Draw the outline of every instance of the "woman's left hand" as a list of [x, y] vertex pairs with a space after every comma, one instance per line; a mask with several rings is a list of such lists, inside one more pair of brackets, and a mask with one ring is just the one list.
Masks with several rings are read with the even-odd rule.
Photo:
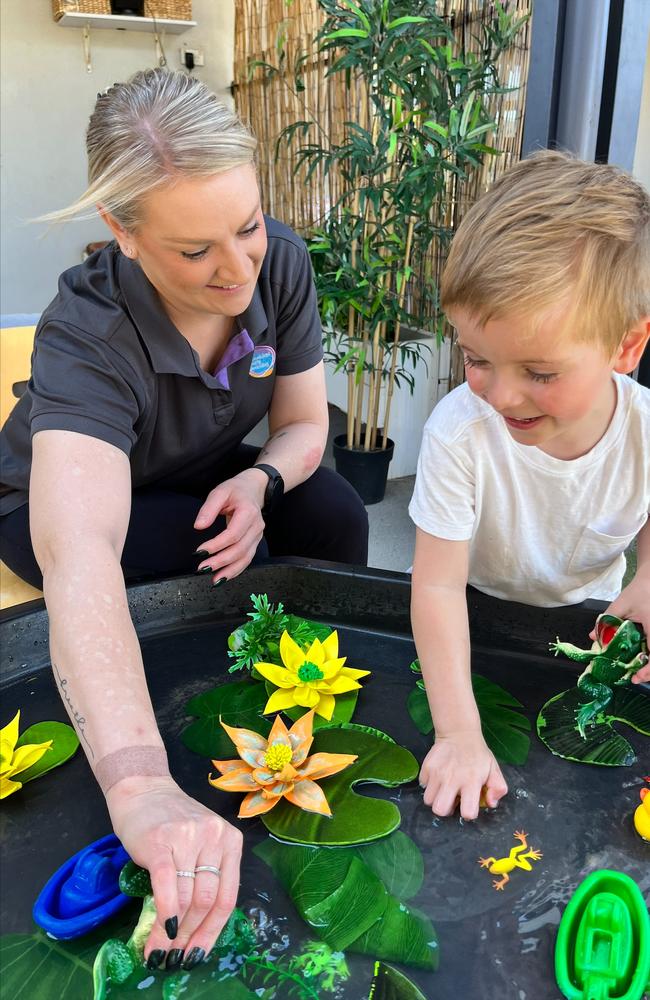
[[219, 515], [226, 517], [227, 527], [213, 538], [201, 543], [198, 552], [210, 554], [198, 566], [199, 572], [209, 567], [215, 576], [214, 582], [223, 578], [230, 579], [241, 573], [250, 563], [254, 556], [264, 531], [264, 523], [261, 513], [267, 481], [266, 473], [251, 467], [212, 489], [198, 514], [193, 526], [198, 530], [206, 530]]

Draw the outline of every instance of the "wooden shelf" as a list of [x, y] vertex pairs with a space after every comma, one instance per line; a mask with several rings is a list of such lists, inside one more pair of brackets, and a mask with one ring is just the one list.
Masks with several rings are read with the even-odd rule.
[[197, 22], [193, 21], [119, 15], [103, 14], [92, 14], [73, 12], [66, 12], [57, 22], [60, 26], [69, 27], [98, 29], [129, 30], [175, 34], [179, 34], [195, 26]]

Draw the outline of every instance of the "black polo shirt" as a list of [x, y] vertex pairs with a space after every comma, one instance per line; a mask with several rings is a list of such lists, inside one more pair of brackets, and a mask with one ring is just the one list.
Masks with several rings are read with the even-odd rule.
[[138, 264], [124, 257], [114, 242], [60, 276], [58, 295], [42, 314], [36, 331], [30, 382], [1, 431], [0, 514], [6, 514], [27, 502], [31, 461], [31, 436], [39, 430], [55, 429], [79, 432], [111, 443], [129, 455], [133, 488], [156, 484], [172, 490], [209, 476], [269, 410], [276, 375], [292, 375], [313, 368], [323, 357], [321, 328], [309, 257], [304, 242], [285, 225], [266, 217], [268, 247], [250, 305], [236, 320], [236, 331], [215, 374], [203, 371], [196, 352], [169, 319], [155, 290]]

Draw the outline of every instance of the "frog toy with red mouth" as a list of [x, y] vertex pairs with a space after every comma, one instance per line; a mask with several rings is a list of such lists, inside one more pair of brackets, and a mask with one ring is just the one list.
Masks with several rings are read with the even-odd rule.
[[641, 626], [629, 620], [623, 620], [613, 615], [603, 613], [597, 617], [595, 629], [596, 638], [590, 650], [583, 650], [569, 643], [555, 642], [550, 644], [550, 648], [556, 655], [560, 653], [577, 662], [587, 664], [577, 683], [578, 691], [582, 703], [576, 712], [576, 725], [581, 736], [585, 739], [587, 726], [593, 725], [612, 699], [615, 687], [628, 684], [631, 677], [649, 661], [647, 641]]

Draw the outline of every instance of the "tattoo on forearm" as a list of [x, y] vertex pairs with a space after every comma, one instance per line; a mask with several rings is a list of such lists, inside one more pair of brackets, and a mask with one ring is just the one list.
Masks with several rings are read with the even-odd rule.
[[273, 442], [284, 436], [288, 433], [286, 430], [282, 430], [273, 434], [268, 438], [266, 443], [260, 453], [258, 457], [264, 457], [268, 455], [269, 451], [268, 446]]
[[84, 740], [93, 759], [95, 755], [87, 737], [84, 727], [86, 723], [85, 717], [78, 712], [73, 703], [67, 690], [68, 681], [61, 674], [56, 664], [52, 664], [62, 696], [68, 708], [70, 715], [74, 722], [75, 727]]

